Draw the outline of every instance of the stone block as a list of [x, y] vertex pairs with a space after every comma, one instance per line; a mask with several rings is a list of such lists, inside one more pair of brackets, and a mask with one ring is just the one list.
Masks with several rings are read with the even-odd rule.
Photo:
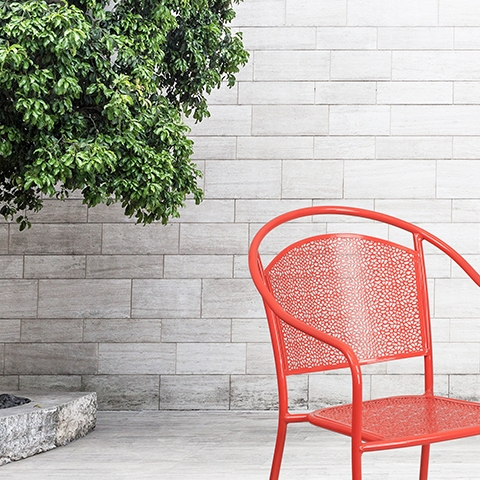
[[[351, 386], [351, 375], [315, 373], [308, 376], [309, 408], [322, 408], [343, 403], [349, 403], [352, 401]], [[371, 380], [372, 375], [367, 375], [363, 374], [363, 396], [365, 400], [371, 399], [370, 390]]]
[[471, 279], [435, 279], [435, 302], [434, 306], [435, 317], [440, 318], [480, 318], [480, 289]]
[[322, 51], [260, 51], [255, 52], [254, 63], [254, 81], [309, 81], [328, 80], [330, 77], [330, 53]]
[[[436, 26], [434, 27], [380, 27], [378, 30], [378, 48], [381, 50], [446, 50], [453, 49], [454, 45], [454, 28], [440, 28]], [[455, 32], [455, 39], [457, 36], [457, 32]]]
[[160, 342], [162, 321], [158, 319], [84, 319], [84, 342], [95, 342], [106, 343], [110, 342], [119, 343], [135, 343]]
[[458, 26], [478, 26], [480, 22], [480, 4], [475, 0], [439, 0], [439, 25]]
[[29, 220], [33, 223], [87, 223], [87, 206], [83, 204], [82, 200], [69, 199], [64, 201], [52, 199], [43, 199], [43, 207], [38, 213], [29, 213], [28, 216]]
[[[280, 158], [297, 159], [309, 159], [313, 158], [313, 151], [314, 139], [310, 136], [262, 136], [258, 137], [238, 137], [238, 159], [257, 160], [263, 159], [276, 160]], [[269, 188], [266, 184], [264, 188]]]
[[85, 278], [86, 263], [86, 259], [84, 255], [26, 255], [25, 258], [24, 274], [25, 278]]
[[434, 199], [423, 199], [419, 200], [403, 199], [399, 200], [395, 199], [377, 199], [375, 205], [376, 209], [380, 212], [389, 214], [408, 221], [413, 222], [444, 223], [446, 220], [451, 218], [452, 209], [450, 200]]
[[252, 282], [250, 279], [203, 279], [202, 307], [202, 317], [207, 318], [248, 318], [263, 317], [263, 307], [261, 299]]
[[212, 375], [233, 374], [240, 374], [245, 373], [246, 367], [246, 348], [245, 344], [239, 343], [177, 343], [177, 357], [176, 374], [208, 374]]
[[286, 4], [286, 21], [287, 25], [303, 25], [326, 26], [342, 26], [346, 25], [347, 4], [347, 0], [324, 0], [320, 3], [314, 0], [289, 0]]
[[286, 105], [290, 104], [295, 105], [313, 104], [315, 95], [315, 82], [277, 82], [271, 81], [269, 82], [244, 82], [239, 84], [239, 104], [245, 104], [258, 105], [262, 104], [269, 105]]
[[392, 75], [391, 64], [391, 53], [387, 51], [344, 51], [340, 50], [336, 51], [331, 51], [331, 80], [390, 80]]
[[332, 160], [285, 160], [283, 163], [282, 180], [282, 198], [286, 199], [325, 198], [338, 198], [342, 196], [342, 192], [343, 162]]
[[213, 160], [206, 163], [205, 195], [209, 198], [280, 198], [281, 192], [281, 175], [282, 163], [278, 160], [254, 160], [232, 161], [219, 161]]
[[480, 349], [478, 343], [439, 343], [434, 344], [434, 369], [436, 374], [452, 375], [453, 374], [478, 374], [480, 370], [479, 355], [480, 357]]
[[80, 375], [21, 375], [19, 378], [20, 390], [27, 391], [63, 392], [70, 391], [74, 392], [82, 390], [82, 379]]
[[158, 410], [159, 406], [159, 375], [94, 375], [96, 376], [84, 375], [83, 380], [84, 388], [88, 390], [94, 390], [97, 392], [99, 409], [104, 410]]
[[63, 319], [24, 319], [22, 322], [21, 341], [28, 343], [52, 343], [57, 342], [62, 343], [79, 342], [83, 342], [83, 319], [77, 319], [65, 320]]
[[434, 105], [451, 105], [453, 97], [453, 86], [451, 82], [378, 82], [377, 89], [377, 103], [391, 105], [398, 104], [403, 105], [408, 104], [421, 105], [419, 104]]
[[229, 401], [230, 377], [226, 375], [162, 375], [160, 382], [160, 410], [229, 410]]
[[132, 318], [199, 318], [201, 309], [201, 279], [146, 279], [144, 280], [134, 280], [132, 294]]
[[[278, 395], [277, 384], [275, 375], [232, 375], [231, 380], [231, 393], [230, 408], [233, 410], [270, 410], [278, 408]], [[308, 381], [306, 376], [293, 376], [288, 378], [289, 402], [289, 408], [292, 410], [305, 409], [308, 401]]]
[[108, 206], [104, 204], [99, 204], [92, 208], [88, 208], [88, 223], [135, 223], [136, 219], [133, 217], [126, 216], [124, 212], [125, 209], [118, 202]]
[[351, 106], [341, 105], [332, 105], [330, 108], [330, 127], [329, 131], [330, 135], [350, 136], [387, 135], [390, 133], [390, 106], [382, 105], [355, 105]]
[[215, 137], [207, 136], [203, 137], [199, 136], [195, 136], [193, 139], [194, 143], [194, 153], [192, 157], [194, 159], [217, 159], [221, 160], [226, 159], [235, 159], [236, 149], [236, 136], [230, 136]]
[[97, 254], [101, 252], [101, 225], [75, 224], [34, 224], [31, 229], [20, 232], [18, 229], [12, 229], [10, 233], [10, 245], [9, 252], [15, 254], [47, 254], [70, 255]]
[[[9, 225], [7, 224], [0, 224], [0, 254], [14, 253], [11, 251], [9, 251]], [[12, 228], [16, 228], [15, 226]]]
[[285, 23], [285, 0], [247, 0], [246, 2], [242, 2], [235, 6], [236, 17], [231, 25], [244, 27], [247, 26], [258, 26], [258, 19], [262, 17], [262, 26], [283, 26]]
[[175, 373], [175, 344], [145, 343], [103, 343], [99, 345], [98, 364], [98, 374], [148, 375], [169, 374]]
[[275, 366], [271, 342], [266, 343], [247, 343], [246, 372], [248, 374], [266, 375], [275, 374]]
[[186, 123], [191, 129], [191, 137], [207, 135], [213, 136], [248, 135], [251, 133], [251, 106], [241, 105], [213, 105], [208, 107], [212, 116], [204, 119], [201, 123], [197, 123], [192, 119], [185, 119]]
[[348, 26], [355, 26], [437, 26], [438, 22], [438, 0], [426, 0], [420, 3], [415, 0], [409, 0], [399, 3], [395, 0], [348, 0]]
[[475, 26], [469, 27], [459, 27], [455, 28], [454, 48], [458, 50], [480, 50], [480, 43], [479, 26], [478, 22]]
[[280, 136], [285, 135], [289, 136], [296, 135], [324, 135], [328, 133], [328, 107], [321, 105], [254, 105], [253, 112], [252, 135], [275, 135]]
[[103, 224], [102, 255], [114, 254], [139, 255], [154, 255], [170, 253], [178, 253], [178, 246], [179, 228], [178, 224], [170, 224], [166, 225], [158, 224], [151, 224], [146, 226], [133, 224]]
[[216, 342], [214, 343], [230, 342], [231, 338], [231, 320], [227, 319], [164, 319], [162, 322], [162, 342], [183, 343], [189, 342], [194, 343]]
[[174, 223], [181, 222], [182, 224], [187, 223], [232, 223], [234, 220], [234, 213], [235, 209], [234, 200], [229, 199], [225, 200], [220, 199], [218, 200], [205, 199], [197, 206], [193, 200], [186, 200], [185, 204], [185, 208], [181, 208], [179, 212], [181, 216], [177, 219], [171, 219], [170, 222]]
[[371, 394], [372, 398], [376, 398], [380, 397], [412, 394], [413, 395], [421, 395], [424, 391], [424, 379], [423, 375], [371, 375]]
[[345, 161], [344, 186], [344, 198], [367, 198], [371, 197], [380, 198], [431, 198], [435, 197], [436, 179], [436, 162], [432, 160], [426, 160], [421, 162], [408, 160], [402, 161], [391, 160], [387, 161]]
[[192, 254], [214, 255], [239, 254], [243, 254], [247, 253], [248, 247], [248, 224], [186, 224], [181, 227], [180, 248], [180, 253], [185, 255]]
[[266, 318], [260, 318], [256, 319], [232, 319], [232, 342], [261, 342], [265, 343], [270, 342], [270, 336]]
[[38, 286], [38, 282], [33, 280], [18, 280], [0, 280], [0, 304], [2, 307], [0, 310], [0, 318], [35, 318], [37, 315], [37, 301], [38, 297], [37, 292]]
[[344, 27], [319, 27], [317, 30], [317, 49], [322, 50], [373, 50], [377, 49], [377, 29], [372, 27], [360, 27], [356, 28]]
[[20, 342], [21, 320], [17, 319], [0, 319], [0, 342], [5, 343], [15, 343]]
[[470, 200], [480, 198], [480, 190], [475, 180], [478, 173], [480, 173], [480, 166], [477, 161], [469, 160], [439, 160], [437, 163], [437, 198], [443, 198], [466, 199]]
[[[452, 137], [424, 136], [403, 136], [401, 137], [376, 137], [376, 157], [379, 159], [417, 159], [421, 160], [430, 159], [451, 159], [452, 155]], [[471, 137], [457, 137], [462, 140]]]
[[131, 280], [106, 279], [98, 280], [79, 280], [40, 280], [38, 314], [40, 318], [125, 318], [130, 316]]
[[118, 279], [127, 278], [163, 278], [163, 255], [89, 255], [86, 261], [86, 277], [103, 279], [106, 278], [114, 278]]
[[327, 160], [338, 159], [371, 159], [375, 158], [375, 138], [368, 136], [364, 137], [358, 136], [350, 137], [352, 136], [316, 136], [314, 146], [314, 158]]
[[307, 207], [311, 206], [311, 200], [260, 200], [240, 199], [236, 201], [235, 218], [235, 222], [251, 222], [255, 223], [262, 222], [266, 222], [275, 217], [288, 211]]
[[213, 254], [211, 255], [169, 255], [165, 256], [165, 278], [231, 278], [233, 269], [233, 259], [231, 255], [221, 255]]
[[4, 279], [23, 278], [24, 264], [23, 256], [19, 255], [13, 255], [5, 256], [0, 256], [0, 278]]
[[456, 80], [460, 81], [477, 80], [480, 78], [480, 66], [478, 62], [480, 58], [480, 52], [475, 50], [469, 51], [446, 51], [435, 50], [433, 51], [394, 51], [392, 55], [392, 80], [440, 81], [451, 81]]
[[5, 374], [10, 375], [14, 374], [21, 375], [69, 375], [92, 374], [96, 373], [98, 360], [97, 347], [95, 344], [76, 343], [44, 343], [30, 344], [23, 343], [21, 344], [5, 344]]
[[18, 396], [25, 396], [31, 399], [31, 403], [9, 409], [5, 409], [0, 412], [0, 436], [2, 440], [0, 444], [0, 465], [24, 458], [65, 445], [74, 440], [84, 436], [95, 428], [96, 422], [97, 401], [95, 393], [62, 393], [50, 394], [35, 392], [13, 392]]
[[376, 94], [377, 82], [371, 81], [352, 81], [346, 82], [340, 81], [328, 82], [316, 82], [315, 95], [315, 103], [319, 104], [330, 105], [339, 104], [337, 105], [370, 104], [376, 104]]
[[261, 26], [263, 28], [245, 28], [241, 29], [243, 36], [243, 42], [246, 49], [251, 51], [280, 50], [310, 50], [315, 49], [316, 30], [314, 26], [308, 27], [283, 27], [277, 26], [273, 28]]

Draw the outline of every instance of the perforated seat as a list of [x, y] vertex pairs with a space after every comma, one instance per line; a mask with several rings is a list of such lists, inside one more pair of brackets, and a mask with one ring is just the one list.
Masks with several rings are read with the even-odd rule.
[[[434, 396], [432, 346], [423, 242], [429, 242], [449, 256], [480, 286], [480, 276], [461, 255], [437, 237], [414, 225], [396, 218], [376, 212], [348, 207], [310, 207], [290, 212], [273, 219], [260, 229], [252, 241], [249, 253], [249, 265], [252, 278], [263, 299], [271, 336], [276, 367], [279, 396], [279, 418], [277, 438], [270, 479], [276, 480], [279, 475], [288, 423], [305, 422], [350, 436], [352, 449], [352, 480], [362, 480], [361, 459], [364, 452], [417, 445], [422, 445], [420, 480], [427, 480], [430, 443], [480, 434], [480, 403]], [[395, 226], [412, 234], [413, 248], [384, 239], [353, 233], [322, 234], [299, 240], [279, 252], [264, 269], [259, 248], [268, 233], [285, 223], [302, 217], [331, 214], [365, 218]], [[305, 413], [289, 413], [287, 376], [335, 369], [349, 367], [352, 378], [352, 403]], [[362, 397], [362, 365], [422, 356], [424, 363], [425, 391], [424, 395], [408, 395], [364, 401]]]

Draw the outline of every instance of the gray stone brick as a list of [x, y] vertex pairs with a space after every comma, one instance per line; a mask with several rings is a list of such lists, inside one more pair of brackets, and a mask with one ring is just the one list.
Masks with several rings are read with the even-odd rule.
[[167, 410], [225, 410], [229, 408], [229, 395], [230, 377], [226, 375], [162, 375], [160, 382], [160, 409]]
[[18, 229], [11, 229], [10, 236], [10, 253], [17, 254], [50, 254], [69, 255], [96, 254], [100, 253], [101, 247], [101, 229], [100, 225], [75, 224], [34, 224], [31, 229], [20, 232]]
[[43, 199], [43, 207], [38, 213], [29, 213], [28, 216], [29, 220], [33, 223], [85, 223], [87, 220], [87, 207], [81, 200], [69, 199], [64, 201], [52, 199]]
[[20, 341], [21, 320], [17, 319], [0, 319], [0, 342], [5, 343], [15, 343]]
[[162, 321], [158, 319], [84, 319], [84, 342], [97, 342], [106, 343], [110, 342], [121, 343], [135, 343], [160, 342]]
[[0, 318], [34, 318], [37, 314], [37, 281], [31, 280], [0, 280], [0, 303], [2, 307], [0, 310]]
[[247, 253], [248, 245], [248, 224], [212, 224], [208, 225], [200, 224], [186, 224], [181, 226], [180, 249], [180, 254], [208, 254], [212, 255], [219, 254], [238, 254]]
[[51, 255], [37, 256], [25, 255], [25, 278], [85, 278], [86, 260], [84, 255]]
[[19, 377], [15, 375], [3, 375], [1, 376], [0, 377], [0, 390], [2, 390], [2, 392], [17, 391], [19, 390]]
[[87, 257], [86, 264], [86, 278], [114, 278], [118, 279], [127, 278], [163, 278], [163, 255], [92, 255]]
[[235, 343], [179, 343], [177, 346], [177, 361], [176, 374], [234, 374], [245, 373], [246, 365], [246, 348], [245, 344]]
[[178, 253], [178, 246], [179, 224], [174, 224], [165, 225], [159, 224], [152, 224], [147, 226], [131, 224], [105, 224], [103, 227], [102, 254], [127, 254], [125, 255]]
[[162, 342], [189, 342], [194, 343], [217, 342], [230, 342], [231, 336], [231, 321], [227, 319], [164, 319], [162, 322]]
[[20, 390], [29, 391], [33, 390], [44, 391], [82, 391], [82, 379], [80, 375], [20, 375]]
[[202, 317], [207, 318], [251, 318], [264, 316], [263, 305], [260, 296], [256, 290], [252, 281], [248, 279], [204, 279], [203, 284], [202, 309]]
[[99, 349], [98, 370], [99, 374], [130, 374], [145, 375], [170, 374], [175, 372], [175, 344], [133, 343], [106, 343], [99, 345]]
[[23, 256], [17, 255], [13, 255], [9, 256], [0, 256], [0, 278], [4, 279], [11, 278], [22, 278], [23, 276], [24, 265]]
[[96, 373], [98, 360], [97, 355], [97, 346], [94, 344], [70, 343], [49, 343], [27, 344], [24, 343], [20, 344], [6, 344], [5, 351], [5, 374], [34, 375], [67, 375], [90, 374]]
[[[0, 224], [0, 254], [2, 254], [13, 253], [10, 251], [9, 253], [9, 230], [10, 226], [7, 224]], [[13, 228], [18, 228], [15, 226], [13, 226]]]
[[132, 316], [135, 318], [194, 318], [200, 316], [201, 298], [201, 279], [163, 279], [158, 280], [133, 280]]
[[39, 301], [38, 314], [40, 318], [124, 318], [130, 316], [131, 280], [78, 280], [40, 280], [39, 291]]
[[233, 270], [233, 259], [231, 255], [167, 255], [165, 258], [165, 278], [231, 278]]
[[82, 377], [84, 391], [96, 391], [98, 400], [99, 409], [104, 410], [157, 410], [159, 407], [159, 381], [160, 377], [157, 375], [86, 375]]
[[21, 327], [21, 341], [32, 343], [49, 343], [58, 342], [62, 343], [79, 342], [83, 342], [83, 320], [79, 319], [66, 320], [60, 319], [23, 319]]

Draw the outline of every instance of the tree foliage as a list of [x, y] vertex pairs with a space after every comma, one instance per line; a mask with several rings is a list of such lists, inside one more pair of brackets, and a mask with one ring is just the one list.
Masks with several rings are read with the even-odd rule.
[[240, 34], [233, 34], [227, 24], [234, 18], [232, 3], [238, 0], [34, 0], [0, 1], [0, 214], [7, 218], [16, 217], [22, 229], [29, 224], [24, 211], [39, 211], [44, 196], [67, 197], [69, 191], [80, 190], [87, 206], [120, 201], [127, 215], [136, 217], [138, 222], [147, 223], [176, 216], [187, 195], [192, 195], [199, 204], [203, 193], [196, 183], [200, 173], [191, 159], [193, 141], [187, 138], [188, 128], [182, 121], [182, 114], [191, 115], [199, 122], [208, 115], [207, 95], [224, 81], [233, 86], [240, 65], [246, 64], [248, 55], [243, 47]]

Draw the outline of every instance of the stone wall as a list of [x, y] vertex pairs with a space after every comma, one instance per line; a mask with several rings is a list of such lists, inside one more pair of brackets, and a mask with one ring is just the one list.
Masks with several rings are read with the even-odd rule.
[[[74, 196], [64, 203], [48, 200], [29, 231], [19, 232], [15, 224], [0, 223], [0, 390], [97, 390], [101, 409], [264, 409], [276, 406], [276, 388], [272, 357], [261, 301], [249, 278], [246, 260], [249, 242], [261, 224], [276, 214], [298, 207], [322, 204], [354, 205], [389, 213], [420, 224], [452, 244], [478, 268], [480, 262], [480, 1], [468, 0], [247, 0], [237, 7], [236, 29], [242, 30], [251, 56], [233, 89], [223, 88], [211, 96], [211, 118], [192, 126], [196, 160], [204, 173], [205, 202], [197, 207], [189, 202], [179, 221], [145, 227], [134, 225], [117, 206], [88, 209]], [[480, 399], [480, 292], [440, 253], [428, 249], [438, 393]], [[365, 397], [422, 389], [419, 362], [407, 361], [366, 370]], [[297, 408], [348, 399], [349, 385], [345, 374], [292, 378], [292, 404]], [[302, 232], [355, 229], [400, 240], [398, 232], [364, 223], [349, 225], [332, 220], [326, 224], [296, 223]]]

